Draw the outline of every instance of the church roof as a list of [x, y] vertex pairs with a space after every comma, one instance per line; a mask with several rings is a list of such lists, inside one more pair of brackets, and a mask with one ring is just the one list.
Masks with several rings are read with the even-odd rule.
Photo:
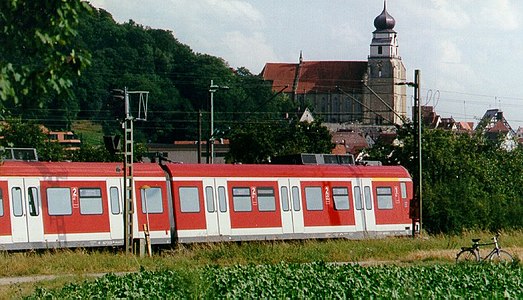
[[272, 81], [272, 86], [274, 91], [281, 91], [285, 86], [284, 93], [292, 93], [294, 84], [297, 83], [296, 94], [335, 92], [338, 87], [347, 93], [356, 90], [360, 92], [363, 87], [362, 82], [366, 73], [368, 64], [366, 61], [303, 61], [300, 63], [267, 63], [261, 73], [264, 80]]

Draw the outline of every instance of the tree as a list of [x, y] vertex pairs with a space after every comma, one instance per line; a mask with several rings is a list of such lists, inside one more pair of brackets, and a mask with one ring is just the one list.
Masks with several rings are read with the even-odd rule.
[[265, 122], [259, 121], [245, 123], [231, 132], [230, 139], [230, 150], [226, 158], [229, 162], [254, 163], [265, 163], [270, 162], [272, 158], [279, 156], [304, 153], [330, 153], [334, 146], [331, 140], [331, 136], [327, 128], [321, 125], [321, 122], [317, 121], [312, 123], [302, 122], [295, 120], [278, 120]]
[[[523, 212], [523, 180], [520, 175], [523, 171], [523, 149], [520, 147], [512, 151], [502, 149], [500, 141], [491, 142], [478, 133], [473, 135], [437, 129], [433, 130], [424, 129], [422, 133], [423, 197], [423, 215], [424, 229], [431, 233], [459, 233], [463, 231], [476, 229], [496, 231], [502, 229], [523, 228], [523, 222], [521, 216]], [[370, 151], [371, 159], [379, 159], [385, 164], [399, 164], [407, 168], [413, 176], [417, 176], [416, 168], [417, 160], [413, 159], [417, 149], [414, 140], [414, 129], [411, 124], [406, 124], [398, 130], [397, 142], [393, 144], [378, 144]]]
[[13, 109], [20, 106], [29, 107], [42, 106], [43, 96], [49, 93], [58, 94], [68, 91], [72, 83], [71, 79], [80, 74], [81, 70], [89, 63], [89, 55], [75, 44], [75, 40], [77, 33], [76, 28], [79, 22], [79, 14], [89, 9], [89, 5], [81, 0], [61, 1], [47, 0], [37, 1], [8, 0], [0, 2], [0, 27], [2, 31], [0, 38], [0, 97], [2, 101]]
[[58, 143], [50, 142], [46, 133], [44, 133], [42, 126], [31, 122], [24, 122], [20, 119], [11, 119], [4, 122], [0, 129], [0, 136], [4, 137], [0, 141], [0, 145], [4, 147], [23, 148], [32, 148], [36, 149], [39, 159], [43, 161], [61, 161], [64, 157], [64, 150]]

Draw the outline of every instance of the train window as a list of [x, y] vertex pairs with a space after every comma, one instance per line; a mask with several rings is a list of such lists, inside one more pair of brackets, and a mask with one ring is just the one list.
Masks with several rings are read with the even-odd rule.
[[208, 185], [205, 189], [207, 205], [207, 211], [211, 213], [216, 211], [215, 210], [214, 199], [213, 187], [209, 186]]
[[349, 202], [349, 197], [348, 188], [344, 187], [333, 187], [333, 190], [332, 195], [333, 193], [334, 206], [335, 210], [348, 210], [350, 209]]
[[69, 188], [48, 188], [46, 192], [47, 193], [48, 207], [48, 211], [49, 215], [71, 215], [72, 213], [71, 197], [71, 193]]
[[13, 187], [12, 190], [12, 194], [13, 212], [14, 216], [19, 217], [23, 215], [22, 193], [22, 192], [21, 188], [17, 187]]
[[80, 213], [90, 215], [103, 214], [102, 199], [101, 190], [98, 188], [80, 188], [79, 191]]
[[4, 190], [0, 189], [0, 217], [4, 216], [4, 212], [3, 197], [3, 191]]
[[407, 197], [407, 189], [406, 182], [402, 182], [400, 183], [401, 197], [404, 199], [408, 198]]
[[292, 195], [293, 205], [294, 211], [300, 211], [301, 209], [301, 205], [299, 194], [299, 189], [297, 186], [293, 186], [292, 189]]
[[218, 197], [220, 212], [227, 212], [227, 208], [226, 193], [225, 187], [221, 186], [219, 186], [218, 189]]
[[359, 186], [355, 186], [354, 189], [355, 208], [357, 210], [361, 210], [363, 209], [363, 205], [361, 197], [361, 190]]
[[239, 188], [234, 188], [232, 189], [233, 195], [233, 205], [234, 211], [245, 212], [252, 211], [252, 206], [251, 199], [250, 188], [246, 187], [243, 187]]
[[111, 213], [114, 215], [120, 214], [121, 210], [120, 206], [119, 191], [117, 187], [111, 187], [110, 190], [110, 197], [111, 209]]
[[312, 211], [318, 211], [323, 210], [322, 191], [321, 187], [306, 187], [305, 190], [305, 198], [306, 206], [307, 210]]
[[198, 188], [196, 187], [180, 187], [179, 190], [180, 206], [181, 212], [186, 213], [195, 213], [200, 212], [200, 201], [199, 197]]
[[371, 194], [371, 190], [369, 186], [365, 186], [364, 188], [364, 192], [365, 206], [367, 210], [372, 210], [372, 203]]
[[29, 188], [28, 189], [28, 200], [29, 212], [30, 216], [38, 216], [39, 214], [40, 201], [39, 200], [38, 189], [35, 187], [31, 187]]
[[258, 189], [257, 187], [258, 203], [258, 207], [259, 211], [274, 211], [276, 210], [275, 201], [275, 193], [273, 188], [271, 187], [259, 187]]
[[378, 209], [392, 209], [393, 207], [392, 195], [392, 191], [391, 187], [377, 187], [376, 189], [377, 201], [377, 205]]
[[149, 187], [145, 189], [141, 188], [140, 190], [142, 202], [142, 213], [163, 213], [162, 197], [161, 188], [157, 187]]
[[282, 186], [281, 189], [281, 194], [282, 210], [285, 211], [289, 211], [289, 204], [288, 193], [288, 189], [286, 186]]

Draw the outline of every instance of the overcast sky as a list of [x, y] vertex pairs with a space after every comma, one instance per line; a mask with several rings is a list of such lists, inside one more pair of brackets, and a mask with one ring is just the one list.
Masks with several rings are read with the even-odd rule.
[[[383, 8], [383, 0], [140, 0], [90, 0], [92, 5], [107, 10], [117, 22], [122, 23], [131, 20], [148, 27], [170, 30], [179, 41], [189, 46], [194, 51], [224, 58], [232, 68], [245, 67], [255, 74], [259, 74], [266, 62], [297, 62], [301, 50], [305, 61], [324, 60], [348, 60], [365, 61], [369, 53], [374, 18], [380, 14]], [[523, 125], [522, 57], [523, 53], [523, 0], [387, 0], [387, 11], [395, 18], [401, 57], [407, 69], [408, 80], [412, 82], [415, 68], [421, 71], [421, 89], [422, 104], [433, 105], [442, 117], [453, 117], [458, 121], [473, 121], [476, 125], [487, 109], [500, 108], [514, 130]], [[413, 91], [409, 91], [410, 103]]]

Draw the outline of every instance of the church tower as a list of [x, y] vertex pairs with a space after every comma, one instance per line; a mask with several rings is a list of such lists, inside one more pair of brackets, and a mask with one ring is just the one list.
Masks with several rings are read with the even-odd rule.
[[364, 96], [365, 110], [363, 123], [375, 125], [398, 124], [403, 124], [403, 119], [406, 118], [406, 86], [397, 84], [406, 81], [406, 69], [399, 55], [399, 50], [396, 31], [394, 31], [395, 23], [395, 19], [387, 12], [386, 1], [384, 1], [384, 7], [382, 13], [375, 18], [374, 25], [376, 29], [373, 33], [373, 37], [370, 46], [370, 54], [368, 57], [368, 68]]

